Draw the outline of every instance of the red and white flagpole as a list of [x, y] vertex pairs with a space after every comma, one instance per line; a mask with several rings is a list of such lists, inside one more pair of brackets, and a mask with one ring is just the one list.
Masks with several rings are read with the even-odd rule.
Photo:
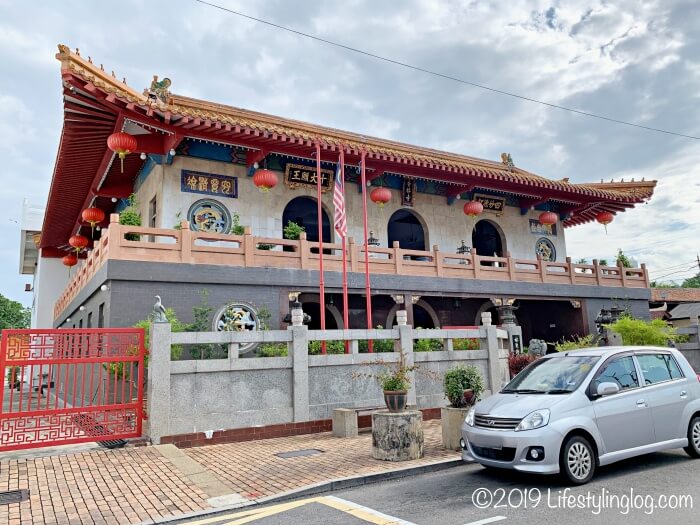
[[[344, 327], [347, 331], [349, 328], [349, 309], [347, 271], [347, 204], [345, 200], [344, 183], [344, 148], [341, 144], [339, 158], [339, 176], [341, 181], [343, 181], [343, 199], [345, 211], [345, 216], [346, 226], [345, 230], [346, 234], [342, 238], [342, 282], [343, 304], [343, 317]], [[345, 352], [350, 354], [350, 346], [348, 340], [345, 343]]]
[[[322, 193], [321, 154], [320, 142], [316, 140], [316, 163], [317, 185], [317, 204], [318, 226], [319, 267], [319, 283], [320, 305], [320, 322], [321, 330], [325, 332], [325, 289], [323, 263], [323, 214], [321, 197]], [[321, 353], [326, 354], [326, 342], [321, 340]]]
[[[362, 189], [363, 211], [363, 219], [365, 255], [365, 282], [366, 302], [367, 324], [367, 329], [372, 329], [372, 314], [371, 293], [369, 267], [369, 247], [367, 243], [368, 235], [367, 199], [367, 192], [365, 163], [366, 153], [363, 149], [361, 152], [361, 181]], [[370, 338], [368, 342], [368, 352], [373, 353], [373, 342]]]

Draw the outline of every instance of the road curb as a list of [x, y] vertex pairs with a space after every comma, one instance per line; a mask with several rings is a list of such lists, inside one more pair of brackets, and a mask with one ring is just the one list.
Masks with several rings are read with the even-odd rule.
[[380, 482], [444, 470], [465, 464], [461, 458], [437, 461], [430, 464], [401, 468], [373, 474], [353, 476], [326, 481], [282, 493], [228, 506], [197, 511], [175, 516], [167, 516], [142, 522], [138, 525], [175, 524], [196, 518], [209, 517], [239, 509], [260, 505], [283, 502], [303, 497]]

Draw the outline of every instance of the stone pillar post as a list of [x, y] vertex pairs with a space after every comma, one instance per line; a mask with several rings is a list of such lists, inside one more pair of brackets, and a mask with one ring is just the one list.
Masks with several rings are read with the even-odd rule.
[[309, 389], [308, 366], [308, 328], [303, 325], [304, 314], [300, 304], [296, 301], [291, 313], [292, 326], [288, 327], [288, 331], [290, 331], [292, 336], [292, 344], [291, 353], [293, 361], [293, 418], [294, 422], [301, 422], [309, 420]]
[[[403, 356], [404, 362], [406, 366], [412, 366], [414, 363], [413, 340], [413, 328], [410, 326], [405, 324], [403, 325], [398, 325], [397, 327], [399, 331], [399, 349]], [[416, 403], [415, 372], [411, 372], [408, 374], [410, 381], [410, 387], [408, 393], [408, 399], [407, 404], [410, 406], [416, 406]]]
[[149, 361], [147, 379], [147, 412], [148, 418], [147, 422], [148, 434], [153, 444], [159, 444], [161, 437], [169, 435], [170, 421], [170, 386], [171, 376], [170, 372], [171, 348], [171, 323], [164, 322], [150, 324], [150, 336]]

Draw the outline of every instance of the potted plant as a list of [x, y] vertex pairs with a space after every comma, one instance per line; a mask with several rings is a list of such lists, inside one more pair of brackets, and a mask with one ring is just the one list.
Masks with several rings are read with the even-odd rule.
[[441, 409], [442, 440], [446, 450], [460, 450], [461, 427], [471, 406], [476, 403], [484, 392], [485, 386], [483, 377], [479, 369], [473, 365], [458, 365], [448, 370], [445, 374], [443, 384], [445, 396], [450, 401], [450, 406]]
[[383, 371], [376, 373], [353, 373], [353, 378], [365, 377], [375, 379], [379, 384], [383, 391], [385, 405], [390, 412], [400, 412], [406, 409], [408, 397], [408, 390], [410, 386], [410, 373], [418, 369], [418, 365], [410, 365], [406, 363], [405, 356], [405, 352], [400, 352], [397, 363], [389, 363], [381, 359], [366, 363], [366, 365], [386, 365]]

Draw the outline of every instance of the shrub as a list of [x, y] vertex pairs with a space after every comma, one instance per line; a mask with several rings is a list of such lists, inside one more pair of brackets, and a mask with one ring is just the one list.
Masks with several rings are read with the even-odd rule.
[[305, 227], [302, 226], [292, 221], [288, 221], [287, 225], [283, 227], [283, 238], [290, 240], [297, 240], [300, 238], [300, 234], [305, 231]]
[[678, 338], [675, 328], [661, 319], [646, 321], [635, 319], [627, 315], [620, 318], [614, 323], [607, 326], [612, 330], [620, 335], [623, 340], [623, 345], [628, 346], [632, 345], [651, 346], [665, 346], [670, 342], [676, 342]]
[[474, 401], [478, 400], [483, 392], [485, 387], [483, 378], [478, 368], [473, 365], [458, 365], [446, 371], [443, 384], [445, 395], [453, 407], [457, 408], [466, 406], [463, 395], [464, 390], [471, 389], [474, 394]]
[[259, 346], [257, 351], [258, 357], [288, 357], [288, 347], [286, 343], [266, 343]]
[[453, 350], [480, 350], [480, 339], [453, 339]]
[[[119, 222], [121, 225], [134, 226], [141, 226], [141, 217], [137, 209], [138, 205], [135, 195], [132, 193], [128, 199], [128, 205], [119, 215]], [[125, 237], [126, 240], [138, 241], [141, 237], [137, 234], [126, 234]]]
[[231, 217], [232, 217], [232, 225], [229, 231], [229, 234], [236, 235], [243, 235], [245, 231], [245, 227], [240, 224], [240, 213], [234, 212]]
[[413, 345], [414, 352], [423, 352], [440, 351], [443, 349], [443, 345], [442, 340], [438, 339], [418, 339], [414, 341], [414, 347]]
[[593, 334], [590, 334], [582, 337], [577, 336], [570, 340], [563, 340], [556, 343], [555, 348], [558, 352], [569, 351], [584, 348], [594, 347], [594, 338]]
[[[394, 344], [394, 340], [390, 339], [386, 340], [373, 340], [373, 353], [383, 353], [394, 352], [395, 349]], [[358, 351], [361, 353], [368, 353], [368, 349], [369, 345], [367, 340], [358, 340]], [[383, 329], [383, 325], [377, 325], [376, 329]]]
[[[341, 340], [330, 340], [326, 342], [326, 354], [345, 354], [345, 342]], [[317, 355], [321, 354], [321, 341], [310, 341], [308, 345], [308, 351], [309, 355]]]
[[531, 354], [519, 353], [514, 353], [510, 352], [508, 356], [508, 364], [509, 370], [511, 377], [514, 377], [525, 368], [538, 357]]

